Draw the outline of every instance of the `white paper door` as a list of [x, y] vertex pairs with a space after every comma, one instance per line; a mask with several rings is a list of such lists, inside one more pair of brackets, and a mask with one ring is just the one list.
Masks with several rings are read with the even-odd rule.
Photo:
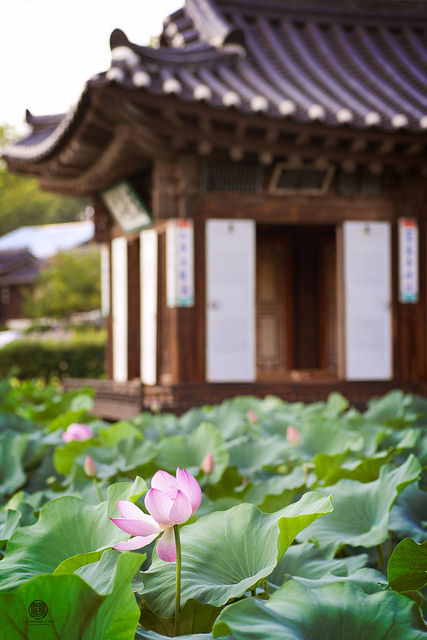
[[128, 301], [127, 258], [127, 240], [123, 237], [113, 238], [111, 245], [112, 277], [112, 326], [113, 348], [113, 379], [119, 382], [123, 382], [127, 380], [128, 368]]
[[158, 286], [157, 282], [158, 278], [158, 243], [157, 232], [152, 229], [144, 231], [140, 233], [140, 262], [141, 272], [140, 276], [141, 288], [141, 377], [143, 384], [154, 385], [157, 380], [157, 294]]
[[346, 380], [384, 380], [392, 378], [391, 281], [391, 231], [389, 222], [370, 222], [348, 221], [343, 226], [345, 309], [345, 344]]
[[105, 243], [101, 245], [100, 257], [101, 263], [101, 312], [103, 317], [107, 317], [110, 312], [110, 251], [108, 243]]
[[207, 328], [207, 380], [211, 382], [240, 382], [253, 381], [255, 377], [255, 222], [248, 220], [208, 220], [206, 224], [206, 255], [207, 309], [206, 314]]

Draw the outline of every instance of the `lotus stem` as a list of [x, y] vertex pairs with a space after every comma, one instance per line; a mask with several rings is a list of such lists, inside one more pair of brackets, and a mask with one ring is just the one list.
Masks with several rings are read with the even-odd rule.
[[393, 549], [393, 532], [391, 531], [389, 531], [388, 546], [388, 556], [390, 557], [392, 553]]
[[181, 599], [181, 545], [180, 538], [179, 529], [178, 525], [174, 525], [174, 531], [176, 550], [176, 585], [175, 608], [175, 636], [180, 636], [180, 621], [181, 605], [180, 607]]
[[104, 500], [102, 493], [99, 486], [97, 478], [94, 478], [94, 483], [99, 497], [101, 502], [105, 501]]
[[255, 597], [256, 595], [256, 588], [252, 588], [254, 589], [251, 589], [251, 596]]
[[266, 599], [270, 598], [269, 597], [268, 588], [268, 584], [267, 580], [264, 580], [263, 584], [264, 590], [264, 594]]
[[378, 567], [381, 569], [384, 563], [384, 558], [383, 554], [382, 545], [380, 544], [377, 545], [378, 561]]

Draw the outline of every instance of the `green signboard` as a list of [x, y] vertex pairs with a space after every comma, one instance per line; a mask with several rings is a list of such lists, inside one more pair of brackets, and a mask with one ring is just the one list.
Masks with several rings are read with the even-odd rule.
[[125, 233], [129, 233], [137, 231], [152, 224], [152, 218], [147, 208], [135, 190], [129, 182], [125, 180], [120, 180], [109, 187], [101, 191], [101, 196], [104, 202], [115, 219]]

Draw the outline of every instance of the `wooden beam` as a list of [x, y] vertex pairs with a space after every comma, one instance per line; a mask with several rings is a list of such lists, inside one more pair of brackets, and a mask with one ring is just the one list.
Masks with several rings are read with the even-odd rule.
[[[104, 187], [109, 183], [114, 176], [119, 177], [125, 173], [125, 168], [124, 164], [119, 162], [119, 158], [126, 158], [129, 153], [129, 146], [133, 141], [133, 133], [125, 124], [117, 127], [114, 135], [111, 141], [102, 154], [92, 166], [75, 178], [59, 179], [48, 174], [48, 166], [46, 173], [40, 177], [40, 186], [44, 189], [66, 193], [77, 194], [81, 193], [84, 194], [92, 192]], [[133, 161], [136, 170], [138, 162], [135, 158]], [[142, 165], [141, 158], [138, 163]]]

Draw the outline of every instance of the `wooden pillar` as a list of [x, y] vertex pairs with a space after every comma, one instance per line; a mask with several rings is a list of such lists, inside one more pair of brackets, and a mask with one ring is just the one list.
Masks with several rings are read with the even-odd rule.
[[139, 238], [134, 238], [128, 242], [128, 260], [127, 264], [128, 282], [128, 379], [140, 378], [140, 243]]
[[108, 379], [113, 379], [113, 365], [112, 326], [112, 289], [111, 258], [111, 234], [112, 222], [110, 214], [100, 197], [94, 196], [92, 199], [92, 206], [94, 210], [94, 221], [95, 229], [94, 238], [96, 242], [104, 245], [106, 251], [107, 261], [106, 267], [108, 270], [107, 279], [108, 285], [108, 290], [107, 294], [108, 300], [108, 311], [105, 316], [105, 325], [107, 332], [107, 341], [105, 351], [105, 373]]
[[[200, 306], [199, 293], [201, 289], [198, 275], [195, 287], [195, 302], [193, 306], [185, 307], [178, 306], [170, 307], [167, 302], [167, 283], [168, 255], [166, 238], [168, 221], [159, 234], [159, 275], [158, 340], [158, 379], [161, 384], [175, 384], [202, 381], [200, 358]], [[198, 160], [195, 156], [184, 155], [175, 162], [159, 159], [155, 161], [153, 175], [153, 217], [156, 222], [189, 219], [194, 221], [193, 196], [199, 192], [199, 171]], [[196, 222], [195, 237], [195, 244], [199, 242], [200, 237], [199, 224]], [[195, 247], [196, 260], [200, 260], [200, 247]], [[195, 271], [199, 268], [195, 264]]]
[[[426, 366], [426, 355], [425, 332], [426, 332], [424, 303], [426, 293], [423, 272], [425, 268], [425, 247], [423, 237], [423, 223], [420, 215], [423, 206], [422, 199], [422, 192], [418, 185], [408, 178], [404, 189], [396, 200], [396, 220], [407, 217], [416, 219], [419, 226], [419, 255], [420, 289], [418, 302], [412, 303], [400, 302], [398, 298], [398, 281], [396, 286], [397, 312], [397, 324], [396, 328], [398, 345], [398, 355], [399, 377], [403, 387], [408, 389], [421, 378], [425, 376]], [[395, 259], [398, 260], [398, 247], [397, 245]]]

